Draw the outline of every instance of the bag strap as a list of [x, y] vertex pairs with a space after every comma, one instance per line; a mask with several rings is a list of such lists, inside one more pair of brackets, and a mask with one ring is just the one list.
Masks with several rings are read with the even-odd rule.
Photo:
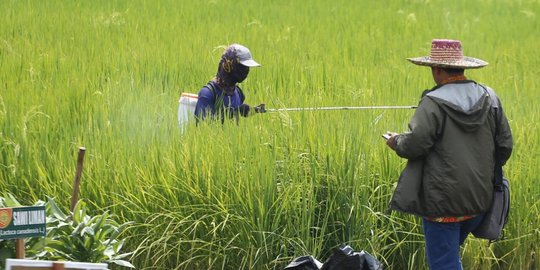
[[498, 148], [496, 137], [499, 131], [498, 110], [498, 108], [494, 108], [495, 112], [495, 120], [496, 118], [495, 129], [494, 143], [495, 151], [495, 163], [494, 174], [495, 172], [494, 179], [494, 186], [497, 190], [502, 191], [503, 187], [503, 175], [502, 164], [499, 158], [499, 150], [498, 152], [499, 146]]
[[222, 95], [219, 97], [217, 96], [215, 87], [211, 81], [209, 81], [204, 87], [208, 88], [211, 92], [213, 96], [214, 100], [214, 107], [216, 111], [219, 109], [221, 109], [223, 106], [223, 95]]
[[493, 137], [495, 152], [494, 180], [494, 188], [499, 191], [502, 191], [504, 187], [503, 182], [503, 176], [502, 163], [499, 157], [499, 149], [496, 138], [499, 132], [499, 110], [502, 110], [502, 108], [498, 98], [492, 89], [481, 84], [477, 84], [484, 88], [487, 95], [491, 98], [492, 102], [492, 107], [495, 119], [495, 133]]
[[212, 93], [214, 100], [214, 107], [216, 114], [220, 116], [221, 118], [221, 122], [224, 123], [225, 117], [224, 101], [224, 97], [223, 94], [219, 96], [217, 96], [216, 90], [212, 81], [209, 81], [207, 85], [204, 87], [207, 87]]
[[245, 100], [245, 96], [242, 90], [239, 86], [236, 86], [236, 87], [238, 91], [241, 102], [242, 104]]

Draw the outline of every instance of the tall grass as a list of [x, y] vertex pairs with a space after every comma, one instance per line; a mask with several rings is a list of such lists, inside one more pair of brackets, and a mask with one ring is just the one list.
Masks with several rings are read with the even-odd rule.
[[132, 261], [140, 269], [282, 269], [293, 257], [310, 254], [324, 261], [335, 246], [346, 243], [375, 255], [390, 269], [425, 269], [423, 239], [418, 218], [385, 211], [404, 161], [387, 149], [379, 135], [388, 130], [405, 131], [413, 110], [388, 110], [270, 113], [243, 120], [238, 124], [190, 126], [187, 134], [180, 135], [175, 114], [180, 92], [195, 92], [214, 75], [223, 46], [238, 42], [249, 47], [262, 68], [253, 69], [243, 86], [250, 104], [266, 102], [268, 107], [415, 105], [422, 91], [433, 84], [428, 69], [409, 64], [404, 58], [428, 54], [431, 38], [454, 38], [463, 40], [465, 54], [488, 60], [490, 66], [466, 74], [493, 87], [500, 96], [513, 129], [516, 149], [505, 170], [512, 183], [512, 211], [505, 240], [488, 246], [485, 241], [470, 238], [463, 247], [463, 259], [466, 269], [539, 269], [537, 255], [540, 250], [538, 167], [539, 139], [538, 70], [540, 60], [537, 55], [540, 3], [536, 1], [348, 1], [154, 1], [1, 1], [0, 5], [0, 188], [29, 204], [48, 195], [68, 205], [78, 146], [87, 147], [81, 194], [98, 212], [107, 209], [122, 219], [137, 221], [125, 250], [136, 251]]

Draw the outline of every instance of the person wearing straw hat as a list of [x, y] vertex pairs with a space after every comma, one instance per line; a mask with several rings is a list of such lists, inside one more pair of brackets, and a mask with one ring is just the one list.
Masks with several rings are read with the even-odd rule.
[[484, 214], [490, 207], [492, 200], [495, 159], [495, 146], [498, 151], [498, 157], [504, 165], [511, 155], [513, 143], [510, 127], [499, 100], [491, 88], [469, 79], [464, 74], [464, 70], [485, 67], [488, 63], [480, 59], [464, 56], [461, 44], [459, 40], [433, 39], [430, 56], [407, 59], [414, 64], [429, 67], [436, 85], [423, 93], [417, 109], [409, 123], [409, 131], [401, 134], [388, 131], [387, 145], [401, 157], [409, 160], [401, 174], [390, 204], [390, 209], [412, 214], [422, 217], [424, 237], [426, 242], [426, 258], [430, 269], [462, 269], [460, 254], [460, 246], [466, 238], [481, 222]]
[[196, 118], [197, 123], [207, 117], [214, 118], [219, 114], [223, 124], [225, 117], [234, 118], [238, 121], [239, 115], [246, 117], [255, 113], [261, 113], [265, 112], [265, 103], [252, 107], [244, 103], [245, 97], [241, 89], [238, 84], [244, 81], [247, 77], [251, 67], [257, 67], [262, 66], [254, 60], [249, 49], [243, 45], [237, 44], [231, 44], [224, 52], [219, 63], [216, 76], [206, 85], [199, 91], [194, 113]]

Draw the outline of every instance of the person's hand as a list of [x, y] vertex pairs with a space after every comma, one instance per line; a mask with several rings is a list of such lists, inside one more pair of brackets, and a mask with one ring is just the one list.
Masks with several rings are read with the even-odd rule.
[[387, 146], [391, 148], [392, 150], [396, 150], [395, 149], [397, 145], [396, 139], [396, 135], [398, 135], [398, 133], [387, 131], [387, 134], [391, 136], [390, 137], [386, 142]]
[[263, 102], [262, 104], [255, 106], [254, 109], [256, 113], [264, 113], [266, 112], [265, 105]]

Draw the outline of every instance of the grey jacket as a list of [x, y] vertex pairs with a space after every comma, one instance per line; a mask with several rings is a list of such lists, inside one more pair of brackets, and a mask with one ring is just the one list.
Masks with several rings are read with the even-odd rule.
[[391, 209], [426, 217], [445, 217], [481, 214], [488, 210], [492, 201], [495, 154], [495, 143], [494, 138], [497, 120], [499, 133], [495, 137], [500, 161], [504, 164], [511, 155], [513, 143], [510, 127], [498, 99], [491, 89], [471, 81], [462, 81], [443, 85], [435, 88], [424, 94], [414, 115], [409, 124], [410, 132], [398, 135], [396, 139], [396, 154], [409, 160], [401, 175], [390, 204]]

